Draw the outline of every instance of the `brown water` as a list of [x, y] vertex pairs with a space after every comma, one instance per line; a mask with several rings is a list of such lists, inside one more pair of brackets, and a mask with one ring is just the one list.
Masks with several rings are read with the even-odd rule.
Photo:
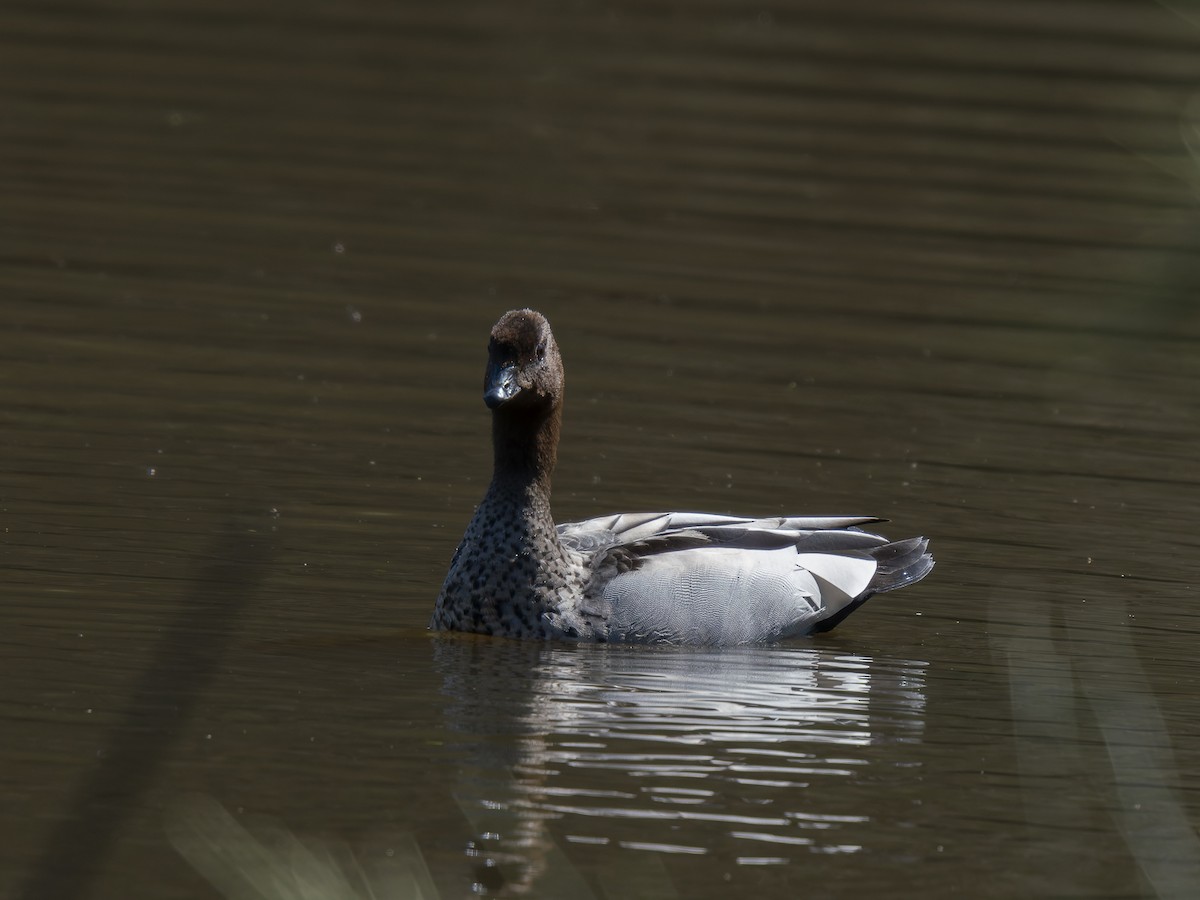
[[[1200, 26], [1155, 3], [1037, 2], [577, 4], [12, 2], [0, 9], [0, 541], [0, 896], [30, 898], [298, 897], [414, 896], [659, 897], [1200, 897], [1200, 667], [1196, 666], [1200, 481], [1200, 168], [1187, 152], [1200, 77]], [[920, 586], [872, 602], [831, 635], [778, 647], [719, 652], [554, 646], [431, 637], [423, 631], [445, 566], [488, 476], [487, 418], [478, 394], [487, 328], [504, 309], [530, 304], [550, 316], [568, 365], [568, 417], [555, 494], [560, 519], [639, 509], [882, 514], [892, 536], [929, 535], [940, 567]]]

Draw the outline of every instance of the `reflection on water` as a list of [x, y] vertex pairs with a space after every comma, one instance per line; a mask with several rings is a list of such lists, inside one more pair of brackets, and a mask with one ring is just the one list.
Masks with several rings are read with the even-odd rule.
[[[1200, 883], [1200, 841], [1191, 823], [1167, 724], [1132, 641], [1129, 624], [1137, 616], [1121, 598], [1101, 597], [1068, 605], [1059, 615], [1018, 593], [1005, 604], [1003, 615], [993, 606], [994, 642], [1007, 662], [1024, 821], [1039, 838], [1033, 854], [1085, 866], [1096, 847], [1079, 836], [1095, 832], [1097, 822], [1114, 825], [1157, 898], [1193, 898]], [[1088, 770], [1110, 771], [1110, 787], [1103, 791], [1073, 787]], [[1073, 875], [1059, 875], [1061, 891], [1071, 887]], [[1021, 623], [1018, 630], [1009, 625], [1014, 617]]]
[[168, 834], [174, 848], [228, 900], [383, 900], [437, 900], [438, 892], [422, 856], [411, 836], [401, 836], [383, 863], [367, 867], [345, 846], [309, 838], [300, 838], [284, 827], [272, 822], [241, 823], [212, 798], [200, 796], [178, 803], [168, 823]]
[[[480, 885], [521, 893], [544, 878], [560, 879], [564, 844], [671, 854], [719, 854], [735, 865], [783, 865], [806, 853], [851, 853], [866, 849], [870, 809], [848, 808], [825, 788], [838, 779], [871, 779], [873, 765], [916, 765], [892, 745], [883, 764], [871, 748], [919, 741], [924, 725], [924, 661], [882, 660], [808, 648], [744, 648], [735, 650], [644, 652], [629, 648], [547, 647], [448, 638], [435, 643], [436, 663], [444, 678], [448, 730], [462, 735], [468, 761], [456, 797], [478, 835], [467, 851], [479, 859]], [[513, 704], [514, 686], [524, 687], [525, 703]]]

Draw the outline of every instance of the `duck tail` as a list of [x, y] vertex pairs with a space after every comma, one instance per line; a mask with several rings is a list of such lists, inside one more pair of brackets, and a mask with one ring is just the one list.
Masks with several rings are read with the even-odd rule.
[[822, 633], [831, 630], [873, 595], [898, 589], [914, 583], [925, 577], [934, 568], [934, 559], [928, 551], [928, 539], [923, 536], [882, 544], [870, 551], [877, 564], [877, 570], [866, 590], [852, 602], [843, 607], [833, 615], [817, 623], [811, 633]]
[[876, 548], [872, 553], [878, 564], [878, 569], [868, 589], [873, 593], [882, 593], [898, 589], [914, 583], [925, 577], [934, 568], [934, 559], [928, 551], [928, 539], [922, 536], [888, 543]]

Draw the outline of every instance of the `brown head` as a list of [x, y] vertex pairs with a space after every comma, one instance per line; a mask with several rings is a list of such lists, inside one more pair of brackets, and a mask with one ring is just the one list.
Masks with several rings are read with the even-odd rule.
[[560, 355], [548, 322], [539, 312], [529, 309], [506, 312], [492, 329], [488, 349], [488, 363], [484, 380], [484, 402], [493, 412], [493, 435], [496, 475], [532, 476], [545, 482], [547, 489], [556, 458], [564, 390], [564, 373]]

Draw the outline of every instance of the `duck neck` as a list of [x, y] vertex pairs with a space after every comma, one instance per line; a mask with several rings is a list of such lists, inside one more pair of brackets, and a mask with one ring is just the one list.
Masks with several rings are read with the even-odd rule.
[[498, 410], [493, 413], [493, 439], [494, 461], [493, 478], [489, 493], [517, 494], [524, 503], [538, 507], [536, 511], [549, 516], [549, 504], [552, 476], [556, 461], [557, 448], [561, 425], [561, 405], [555, 404], [548, 412], [535, 410]]

